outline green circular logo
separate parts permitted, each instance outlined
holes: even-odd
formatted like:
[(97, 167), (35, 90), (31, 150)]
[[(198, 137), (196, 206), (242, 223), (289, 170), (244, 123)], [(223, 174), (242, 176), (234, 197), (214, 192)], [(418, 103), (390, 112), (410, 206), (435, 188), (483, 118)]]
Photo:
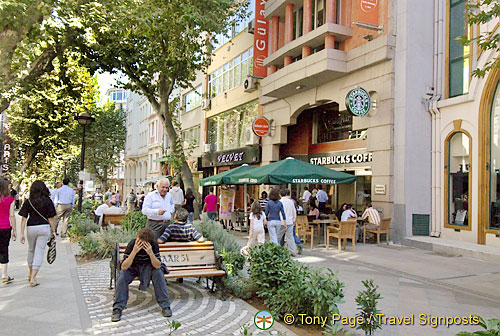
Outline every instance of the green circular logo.
[(271, 313), (267, 311), (263, 310), (258, 312), (254, 315), (254, 324), (258, 329), (262, 330), (266, 330), (270, 329), (273, 325), (274, 323), (274, 319)]
[(371, 101), (370, 94), (362, 88), (358, 87), (349, 91), (346, 97), (346, 106), (348, 111), (354, 116), (362, 117), (367, 115), (369, 113), (371, 106)]

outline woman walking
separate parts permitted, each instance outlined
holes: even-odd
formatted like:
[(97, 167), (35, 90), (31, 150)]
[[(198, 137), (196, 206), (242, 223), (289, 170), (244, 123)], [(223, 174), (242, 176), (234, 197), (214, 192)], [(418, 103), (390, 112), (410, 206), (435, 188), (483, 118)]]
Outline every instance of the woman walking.
[(272, 243), (278, 244), (278, 235), (286, 218), (284, 210), (283, 205), (280, 201), (280, 197), (277, 189), (272, 188), (269, 194), (269, 200), (266, 206), (265, 214), (266, 214), (268, 221), (268, 228), (270, 239)]
[(24, 230), (27, 222), (28, 253), (27, 262), (28, 260), (30, 286), (34, 287), (40, 284), (35, 280), (38, 273), (44, 257), (45, 247), (50, 236), (55, 237), (55, 223), (54, 218), (56, 215), (56, 211), (50, 197), (49, 191), (43, 181), (37, 180), (32, 185), (30, 189), (29, 197), (23, 204), (18, 214), (22, 216), (21, 225), (21, 233), (20, 240), (23, 245), (25, 241)]
[(11, 239), (14, 241), (16, 240), (16, 223), (14, 211), (15, 206), (14, 197), (10, 195), (9, 185), (10, 185), (9, 181), (2, 178), (0, 180), (0, 259), (2, 283), (6, 284), (11, 282), (15, 279), (8, 275), (7, 270), (9, 259), (9, 252), (8, 254), (9, 243)]
[(184, 202), (183, 207), (188, 211), (189, 215), (189, 223), (192, 223), (193, 221), (194, 209), (194, 203), (195, 197), (193, 191), (189, 188), (187, 188), (184, 199)]

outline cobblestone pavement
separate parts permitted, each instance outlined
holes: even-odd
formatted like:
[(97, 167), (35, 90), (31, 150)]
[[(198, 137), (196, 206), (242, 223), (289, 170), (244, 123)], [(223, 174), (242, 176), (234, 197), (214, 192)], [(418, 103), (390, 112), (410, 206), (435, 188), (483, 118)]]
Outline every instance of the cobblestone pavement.
[[(102, 260), (79, 265), (77, 269), (78, 276), (87, 305), (94, 335), (167, 335), (169, 331), (168, 320), (161, 315), (161, 311), (155, 300), (152, 286), (145, 292), (138, 290), (138, 282), (131, 283), (128, 306), (123, 312), (122, 321), (113, 324), (110, 319), (113, 300), (113, 290), (109, 290), (109, 260)], [(192, 279), (184, 279), (183, 284), (172, 281), (168, 281), (168, 288), (173, 314), (172, 320), (180, 322), (181, 326), (173, 335), (240, 335), (241, 326), (246, 325), (250, 326), (249, 330), (255, 335), (270, 335), (269, 331), (264, 332), (257, 329), (253, 324), (253, 317), (258, 310), (239, 299), (227, 299), (227, 301), (221, 301), (216, 294), (212, 294), (201, 284)], [(286, 333), (286, 335), (296, 335), (275, 322), (271, 334)]]

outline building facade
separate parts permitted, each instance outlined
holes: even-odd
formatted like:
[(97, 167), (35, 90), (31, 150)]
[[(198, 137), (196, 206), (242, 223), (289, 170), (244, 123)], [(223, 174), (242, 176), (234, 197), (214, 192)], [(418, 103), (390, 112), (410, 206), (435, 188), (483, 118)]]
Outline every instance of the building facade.
[(466, 0), (449, 1), (435, 0), (436, 12), (435, 28), (437, 41), (434, 52), (434, 61), (436, 72), (433, 98), (429, 103), (429, 109), (432, 115), (432, 182), (433, 186), (432, 203), (432, 236), (454, 240), (500, 247), (500, 144), (499, 130), (500, 110), (500, 92), (499, 88), (500, 72), (498, 68), (491, 71), (483, 78), (472, 77), (472, 70), (481, 67), (499, 56), (495, 51), (483, 51), (475, 43), (465, 46), (456, 41), (457, 36), (477, 36), (481, 33), (492, 34), (498, 33), (499, 23), (496, 18), (483, 25), (468, 25), (465, 15)]
[[(291, 156), (333, 169), (357, 175), (357, 181), (352, 185), (324, 186), (329, 196), (328, 207), (338, 209), (342, 203), (350, 203), (360, 212), (369, 201), (386, 217), (393, 217), (392, 230), (393, 241), (399, 242), (411, 233), (413, 214), (430, 215), (430, 168), (430, 143), (430, 117), (421, 101), (432, 80), (432, 17), (425, 13), (432, 10), (431, 2), (418, 3), (403, 2), (396, 7), (394, 1), (326, 0), (271, 0), (266, 2), (265, 15), (270, 23), (270, 52), (263, 64), (269, 67), (268, 77), (261, 80), (260, 102), (263, 114), (271, 123), (271, 135), (262, 139), (262, 160), (264, 164)], [(360, 88), (367, 92), (371, 100), (370, 112), (364, 116), (357, 116), (348, 111), (348, 94)], [(422, 41), (419, 54), (411, 52), (415, 48), (411, 42), (415, 36)], [(413, 176), (414, 162), (419, 162), (423, 168)], [(304, 186), (296, 186), (298, 193)]]

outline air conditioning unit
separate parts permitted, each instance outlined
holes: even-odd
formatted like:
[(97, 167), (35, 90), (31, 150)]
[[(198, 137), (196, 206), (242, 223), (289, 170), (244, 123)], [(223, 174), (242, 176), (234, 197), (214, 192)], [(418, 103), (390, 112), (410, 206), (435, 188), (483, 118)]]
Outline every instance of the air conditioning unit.
[(255, 25), (254, 20), (251, 20), (248, 24), (247, 29), (248, 27), (248, 33), (253, 34), (254, 34), (255, 29)]
[(205, 144), (204, 145), (204, 152), (210, 152), (211, 150), (211, 144), (207, 143)]
[(259, 143), (259, 137), (253, 132), (252, 127), (248, 127), (247, 129), (246, 127), (245, 138), (245, 145), (250, 146), (254, 145)]
[(255, 92), (253, 91), (257, 90), (257, 79), (253, 77), (250, 76), (246, 78), (244, 82), (244, 91), (247, 92)]
[(202, 110), (209, 110), (211, 107), (211, 100), (207, 98), (204, 98), (201, 103), (201, 106)]

